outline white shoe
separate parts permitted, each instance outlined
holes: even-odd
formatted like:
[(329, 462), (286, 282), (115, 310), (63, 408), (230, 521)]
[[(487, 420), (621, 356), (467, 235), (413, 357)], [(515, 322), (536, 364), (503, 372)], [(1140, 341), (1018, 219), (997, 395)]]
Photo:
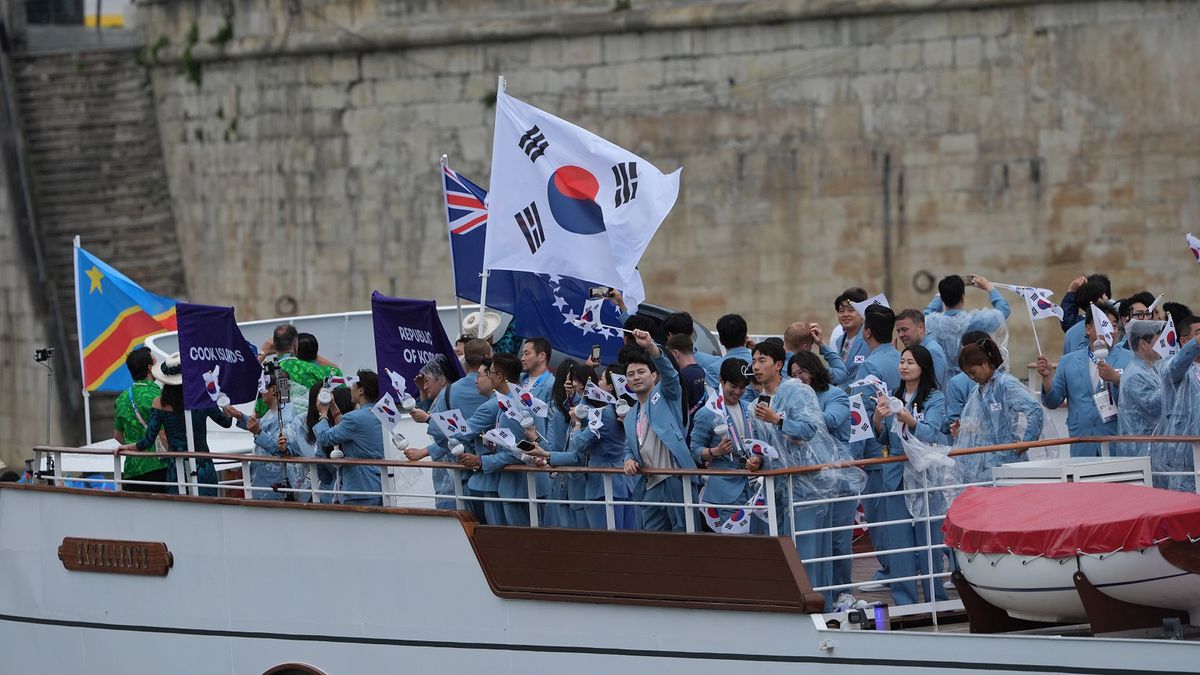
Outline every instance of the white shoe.
[(879, 582), (872, 581), (867, 583), (861, 584), (856, 588), (863, 592), (879, 592), (887, 590), (887, 585)]
[(948, 580), (943, 583), (943, 588), (947, 590), (955, 590), (956, 588), (955, 584), (951, 581)]

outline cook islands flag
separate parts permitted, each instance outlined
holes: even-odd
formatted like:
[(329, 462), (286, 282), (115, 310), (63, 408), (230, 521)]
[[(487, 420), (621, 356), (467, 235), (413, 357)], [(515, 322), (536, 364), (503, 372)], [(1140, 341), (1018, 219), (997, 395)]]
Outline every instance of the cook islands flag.
[(87, 391), (121, 391), (131, 386), (132, 380), (124, 363), (128, 353), (148, 337), (163, 332), (176, 330), (175, 300), (148, 292), (126, 276), (76, 244), (75, 251), (75, 285), (80, 349), (82, 353), (83, 383)]
[(483, 267), (570, 276), (623, 290), (630, 314), (646, 295), (636, 265), (678, 197), (680, 170), (665, 175), (646, 160), (590, 132), (507, 95), (502, 85), (497, 95), (490, 192), (487, 205), (489, 222)]

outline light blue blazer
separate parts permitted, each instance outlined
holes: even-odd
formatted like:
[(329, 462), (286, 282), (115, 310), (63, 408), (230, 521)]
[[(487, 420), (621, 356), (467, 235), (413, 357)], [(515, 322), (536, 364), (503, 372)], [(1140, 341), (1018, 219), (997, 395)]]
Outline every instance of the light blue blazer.
[[(894, 391), (899, 387), (900, 381), (898, 369), (900, 354), (890, 343), (880, 345), (868, 354), (856, 379), (861, 379), (869, 375), (874, 375), (885, 383), (887, 391)], [(855, 459), (868, 459), (882, 456), (882, 445), (876, 437), (854, 442), (850, 445), (851, 453)], [(877, 388), (867, 386), (856, 388), (852, 394), (861, 392), (867, 415), (871, 415), (876, 405)], [(866, 470), (879, 470), (877, 466)]]
[[(917, 429), (905, 431), (918, 440), (931, 444), (946, 444), (946, 439), (941, 431), (944, 424), (945, 412), (945, 396), (939, 391), (935, 390), (929, 393), (920, 410), (916, 410), (912, 404), (906, 406), (917, 422)], [(882, 465), (883, 491), (894, 491), (902, 487), (905, 463), (890, 463)], [(883, 420), (883, 429), (880, 435), (888, 441), (890, 455), (896, 456), (905, 454), (902, 437), (892, 431), (894, 416), (888, 415)]]
[[(696, 465), (687, 444), (681, 406), (681, 390), (678, 374), (664, 353), (653, 359), (658, 372), (659, 381), (651, 393), (647, 402), (650, 427), (669, 451), (676, 468), (695, 469)], [(638, 445), (636, 423), (643, 406), (638, 400), (624, 419), (625, 435), (625, 459), (634, 459), (640, 466), (643, 462)], [(638, 475), (633, 494), (635, 500), (641, 499), (645, 492), (645, 475)], [(692, 483), (698, 483), (699, 479), (693, 476)]]
[[(841, 371), (835, 373), (831, 363), (830, 373), (832, 382), (837, 385), (846, 384), (862, 378), (859, 374), (869, 352), (867, 345), (862, 339), (862, 328), (853, 338), (845, 359), (838, 359), (843, 361)], [(840, 354), (846, 337), (844, 333), (838, 338), (833, 350), (835, 356)], [(821, 356), (825, 356), (824, 351)], [(840, 375), (840, 379), (836, 376)]]
[[(714, 475), (707, 478), (704, 501), (715, 504), (744, 505), (749, 497), (745, 494), (749, 480), (743, 476), (720, 476)], [(714, 448), (721, 442), (722, 438), (713, 432), (714, 428), (725, 422), (718, 414), (706, 407), (697, 412), (691, 438), (691, 454), (696, 465), (702, 465), (702, 455), (705, 448)], [(710, 468), (714, 470), (736, 470), (744, 468), (744, 456), (739, 456), (739, 450), (735, 447), (734, 452), (712, 459)], [(752, 435), (754, 426), (752, 417), (750, 422), (746, 424)], [(743, 413), (730, 411), (730, 415)], [(732, 431), (729, 436), (733, 440)]]
[[(1118, 435), (1119, 425), (1115, 418), (1108, 422), (1103, 421), (1093, 399), (1094, 394), (1104, 389), (1105, 381), (1100, 381), (1099, 386), (1093, 387), (1089, 371), (1090, 358), (1088, 349), (1073, 351), (1061, 358), (1050, 389), (1042, 389), (1042, 402), (1048, 409), (1057, 409), (1066, 401), (1068, 405), (1067, 427), (1070, 437)], [(1112, 349), (1105, 361), (1114, 368), (1125, 368), (1133, 354), (1126, 349)], [(1071, 456), (1094, 457), (1100, 454), (1100, 444), (1071, 444)], [(1114, 404), (1119, 403), (1119, 389), (1113, 385)]]
[[(384, 458), (382, 424), (372, 411), (373, 402), (343, 415), (337, 424), (331, 427), (326, 419), (322, 418), (313, 428), (319, 447), (340, 444), (345, 458), (380, 460)], [(344, 465), (340, 469), (342, 490), (349, 492), (361, 491), (368, 492), (378, 492), (381, 488), (380, 470), (378, 466)], [(363, 495), (347, 495), (342, 501), (360, 501), (373, 499)]]

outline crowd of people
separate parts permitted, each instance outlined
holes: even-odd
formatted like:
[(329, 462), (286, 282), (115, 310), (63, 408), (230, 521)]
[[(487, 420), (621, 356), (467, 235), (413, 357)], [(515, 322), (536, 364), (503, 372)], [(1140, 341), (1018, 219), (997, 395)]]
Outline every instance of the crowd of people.
[[(457, 509), (459, 494), (478, 520), (493, 525), (529, 525), (528, 489), (548, 502), (537, 507), (541, 526), (660, 530), (685, 530), (684, 493), (689, 490), (699, 525), (716, 532), (763, 533), (769, 530), (760, 470), (823, 466), (775, 480), (778, 532), (795, 537), (802, 560), (849, 554), (859, 495), (868, 522), (889, 524), (871, 528), (871, 540), (879, 553), (880, 575), (898, 605), (945, 597), (942, 585), (890, 580), (943, 571), (944, 560), (906, 551), (940, 539), (939, 521), (952, 494), (925, 503), (893, 492), (929, 485), (987, 481), (992, 467), (1025, 458), (1019, 449), (964, 455), (934, 479), (905, 462), (852, 466), (850, 460), (948, 453), (949, 449), (1021, 443), (1043, 438), (1044, 410), (1067, 406), (1067, 436), (1200, 436), (1200, 321), (1188, 308), (1141, 291), (1114, 301), (1109, 280), (1097, 274), (1074, 280), (1062, 301), (1063, 352), (1056, 365), (1043, 353), (1035, 365), (1040, 382), (1027, 386), (1015, 377), (1006, 347), (1010, 306), (991, 282), (979, 275), (945, 277), (923, 311), (869, 303), (865, 289), (849, 288), (833, 300), (838, 326), (829, 335), (819, 322), (797, 321), (777, 337), (754, 342), (741, 315), (725, 314), (715, 325), (723, 356), (696, 350), (693, 318), (683, 311), (661, 321), (622, 314), (627, 341), (615, 364), (562, 358), (552, 373), (553, 347), (544, 337), (528, 337), (503, 351), (485, 335), (460, 337), (456, 348), (465, 374), (438, 356), (416, 378), (422, 394), (411, 418), (429, 425), (430, 445), (405, 449), (406, 458), (458, 464), (460, 470), (434, 470), (438, 508)], [(274, 376), (266, 379), (254, 416), (232, 409), (191, 412), (198, 431), (208, 418), (255, 433), (256, 455), (383, 459), (385, 436), (371, 408), (379, 397), (379, 376), (365, 369), (323, 398), (336, 367), (319, 357), (316, 338), (284, 325), (263, 349), (289, 377), (290, 396), (281, 396)], [(127, 362), (135, 384), (117, 400), (117, 438), (128, 449), (184, 449), (178, 359), (155, 364), (146, 350), (134, 350)], [(1112, 444), (1111, 454), (1150, 457), (1157, 487), (1195, 491), (1191, 444), (1142, 440)], [(381, 504), (379, 468), (346, 463), (336, 470), (320, 464), (321, 500), (352, 504)], [(307, 465), (254, 463), (253, 498), (280, 499), (310, 488)], [(124, 478), (148, 482), (127, 489), (160, 489), (149, 481), (173, 481), (174, 464), (150, 455), (129, 457)], [(813, 586), (851, 584), (851, 561), (804, 563)], [(521, 391), (547, 404), (546, 415), (507, 414), (504, 402)], [(1155, 348), (1170, 315), (1181, 347), (1175, 356), (1164, 360)], [(456, 410), (468, 421), (468, 428), (448, 435), (431, 422), (438, 413)], [(964, 309), (969, 288), (986, 293), (989, 308)], [(750, 472), (707, 476), (659, 473), (696, 468)], [(1071, 456), (1099, 456), (1098, 444), (1071, 443)], [(1097, 317), (1106, 317), (1117, 330), (1111, 345), (1103, 341)], [(518, 462), (545, 468), (528, 481), (526, 473), (502, 470)], [(560, 466), (616, 469), (602, 474), (553, 470)], [(498, 445), (490, 430), (505, 430), (517, 445)], [(209, 463), (199, 481), (216, 483)], [(928, 530), (922, 516), (936, 518)]]

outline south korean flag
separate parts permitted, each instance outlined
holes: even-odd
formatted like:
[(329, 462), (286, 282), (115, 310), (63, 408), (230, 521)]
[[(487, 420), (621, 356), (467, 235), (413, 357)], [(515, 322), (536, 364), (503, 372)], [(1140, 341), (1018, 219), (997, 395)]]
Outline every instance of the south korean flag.
[(864, 403), (862, 394), (860, 393), (849, 397), (851, 431), (850, 442), (862, 441), (870, 439), (874, 437), (871, 427), (871, 421), (867, 413)]
[(371, 407), (372, 413), (379, 419), (384, 428), (390, 431), (394, 429), (399, 422), (400, 418), (400, 412), (390, 393), (386, 393)]
[(665, 175), (646, 160), (590, 132), (507, 95), (502, 78), (497, 97), (491, 173), (492, 182), (487, 204), (489, 217), (483, 268), (562, 274), (621, 289), (631, 314), (646, 295), (636, 267), (650, 241), (677, 199), (680, 171)]
[(443, 435), (448, 438), (459, 434), (470, 433), (471, 429), (467, 421), (458, 408), (447, 411), (431, 414), (431, 420)]

